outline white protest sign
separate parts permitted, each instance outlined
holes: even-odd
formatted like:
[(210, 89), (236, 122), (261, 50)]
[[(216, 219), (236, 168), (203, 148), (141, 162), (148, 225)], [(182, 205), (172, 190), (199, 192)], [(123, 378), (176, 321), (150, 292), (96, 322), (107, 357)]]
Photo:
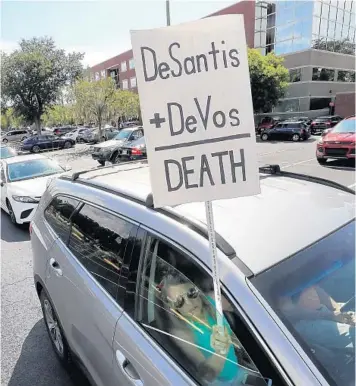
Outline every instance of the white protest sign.
[(131, 35), (146, 143), (154, 203), (155, 207), (198, 201), (205, 201), (258, 194), (260, 192), (253, 113), (243, 15), (224, 15), (196, 21), (180, 25), (150, 30), (132, 31)]

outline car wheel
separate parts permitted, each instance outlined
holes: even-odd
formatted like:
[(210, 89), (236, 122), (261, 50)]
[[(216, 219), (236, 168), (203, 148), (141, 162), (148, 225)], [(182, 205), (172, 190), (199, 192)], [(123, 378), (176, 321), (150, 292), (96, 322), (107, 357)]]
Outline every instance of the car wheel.
[(48, 296), (44, 289), (42, 290), (40, 296), (40, 300), (45, 323), (48, 334), (55, 352), (60, 361), (64, 366), (68, 366), (72, 362), (71, 357), (70, 350), (68, 345), (62, 328), (59, 321), (58, 317)]
[(327, 163), (327, 159), (323, 158), (317, 158), (318, 163), (321, 165), (325, 165)]
[(120, 153), (116, 152), (112, 155), (111, 160), (111, 162), (114, 164), (116, 164), (120, 162), (120, 159), (119, 154)]
[(9, 142), (8, 141), (7, 137), (6, 139), (5, 137), (2, 142), (5, 143)]
[(265, 133), (261, 135), (261, 139), (264, 141), (267, 141), (268, 139), (268, 134)]
[(15, 215), (15, 214), (12, 207), (10, 202), (7, 199), (6, 202), (9, 213), (11, 221), (14, 225), (18, 225)]
[(64, 148), (67, 149), (71, 148), (72, 147), (72, 143), (68, 141), (67, 140), (64, 144)]
[(301, 138), (299, 134), (293, 134), (292, 139), (294, 142), (298, 142)]
[(31, 150), (31, 152), (36, 153), (40, 152), (40, 147), (38, 145), (34, 145)]
[(106, 165), (105, 164), (105, 161), (98, 161), (98, 163), (102, 166)]

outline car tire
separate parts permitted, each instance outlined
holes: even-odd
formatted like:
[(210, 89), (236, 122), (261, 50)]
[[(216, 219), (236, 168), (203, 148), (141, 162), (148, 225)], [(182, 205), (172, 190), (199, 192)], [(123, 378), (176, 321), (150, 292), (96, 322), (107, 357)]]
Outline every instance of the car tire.
[(267, 133), (263, 133), (261, 136), (261, 140), (266, 141), (268, 140), (268, 134)]
[(111, 158), (111, 162), (114, 164), (118, 164), (119, 162), (119, 154), (116, 150), (116, 153), (115, 151)]
[(292, 139), (292, 141), (297, 142), (301, 140), (301, 138), (299, 134), (293, 134)]
[(8, 143), (8, 139), (6, 138), (5, 138), (1, 141), (4, 143)]
[(41, 149), (40, 148), (38, 145), (34, 145), (31, 149), (31, 152), (35, 153), (39, 153)]
[(102, 166), (106, 165), (105, 164), (105, 161), (98, 161), (98, 163)]
[(69, 141), (65, 141), (63, 147), (65, 148), (63, 149), (68, 149), (72, 147), (72, 143)]
[(9, 213), (10, 218), (12, 223), (17, 226), (18, 225), (20, 225), (17, 222), (13, 209), (10, 202), (9, 202), (7, 198), (6, 203)]
[(323, 158), (317, 158), (317, 162), (321, 165), (325, 165), (327, 163), (327, 159)]
[(40, 299), (45, 325), (52, 345), (57, 357), (61, 363), (64, 367), (68, 367), (71, 365), (72, 361), (71, 353), (59, 319), (46, 291), (43, 288), (40, 294)]

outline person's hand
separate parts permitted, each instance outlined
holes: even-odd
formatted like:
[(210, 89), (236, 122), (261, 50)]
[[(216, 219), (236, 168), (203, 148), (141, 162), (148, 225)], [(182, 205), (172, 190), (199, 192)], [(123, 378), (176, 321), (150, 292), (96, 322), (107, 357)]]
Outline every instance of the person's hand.
[(335, 314), (335, 318), (338, 322), (347, 324), (354, 325), (356, 324), (356, 320), (355, 313), (351, 312), (346, 313), (345, 311), (345, 313), (341, 313)]

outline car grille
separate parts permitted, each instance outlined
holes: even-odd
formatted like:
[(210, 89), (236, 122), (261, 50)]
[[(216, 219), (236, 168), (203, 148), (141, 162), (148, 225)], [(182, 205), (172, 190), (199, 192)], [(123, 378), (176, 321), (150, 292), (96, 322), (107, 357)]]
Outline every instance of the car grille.
[(326, 144), (334, 144), (347, 145), (351, 145), (354, 143), (352, 142), (336, 141), (325, 141)]
[(326, 148), (325, 151), (325, 155), (332, 156), (346, 156), (348, 149), (338, 148)]

